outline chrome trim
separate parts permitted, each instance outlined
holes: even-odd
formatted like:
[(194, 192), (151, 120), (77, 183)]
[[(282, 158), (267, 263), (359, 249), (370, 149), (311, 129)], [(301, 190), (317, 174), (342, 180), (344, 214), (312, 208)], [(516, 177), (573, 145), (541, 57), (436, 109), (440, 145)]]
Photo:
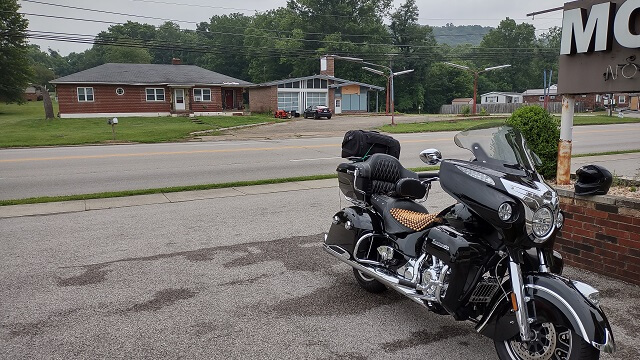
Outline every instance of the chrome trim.
[(544, 287), (538, 285), (530, 284), (525, 284), (525, 287), (531, 288), (537, 290), (545, 292), (551, 295), (557, 299), (569, 310), (571, 314), (578, 324), (579, 326), (580, 333), (582, 337), (586, 341), (588, 341), (589, 337), (584, 326), (582, 322), (575, 311), (567, 301), (558, 294)]
[[(558, 228), (556, 222), (557, 216), (559, 212), (559, 198), (556, 191), (544, 182), (533, 181), (535, 188), (530, 187), (507, 180), (503, 178), (499, 178), (508, 193), (516, 197), (522, 201), (525, 211), (525, 226), (527, 233), (534, 242), (538, 243), (542, 243), (549, 239), (554, 234), (554, 230)], [(553, 224), (551, 229), (548, 234), (543, 237), (537, 237), (533, 231), (533, 213), (544, 206), (546, 206), (552, 211)]]
[(599, 291), (591, 286), (585, 283), (579, 281), (571, 280), (574, 286), (587, 300), (595, 306), (599, 306), (600, 301), (599, 298)]
[(593, 340), (590, 344), (600, 351), (604, 351), (606, 353), (612, 353), (616, 351), (616, 346), (612, 335), (609, 329), (605, 328), (605, 343), (601, 344), (597, 343)]
[(324, 249), (330, 254), (350, 266), (372, 277), (390, 287), (394, 290), (405, 296), (424, 307), (427, 308), (429, 307), (424, 303), (415, 289), (408, 287), (399, 284), (399, 278), (386, 274), (382, 269), (378, 269), (363, 265), (351, 260), (343, 255), (341, 251), (345, 252), (348, 255), (347, 251), (340, 247), (335, 245), (329, 245), (323, 244)]
[(550, 272), (545, 260), (543, 250), (541, 249), (537, 249), (537, 253), (540, 265), (539, 266), (539, 272), (546, 273)]
[(528, 341), (532, 339), (532, 333), (529, 325), (528, 307), (525, 300), (524, 291), (524, 286), (520, 265), (515, 262), (512, 257), (510, 259), (509, 266), (510, 276), (512, 284), (513, 293), (515, 294), (516, 302), (518, 308), (516, 312), (516, 320), (517, 320), (521, 338), (524, 341)]
[[(369, 237), (378, 236), (385, 237), (390, 240), (393, 241), (390, 237), (384, 234), (373, 233), (369, 233), (364, 235), (357, 241), (353, 251), (353, 258), (357, 261), (361, 263), (376, 265), (381, 266), (383, 265), (383, 263), (370, 260), (362, 259), (358, 258), (357, 255), (356, 255), (363, 240), (364, 240)], [(369, 252), (370, 253), (371, 252), (371, 248), (370, 247)], [(372, 242), (371, 245), (373, 244)]]

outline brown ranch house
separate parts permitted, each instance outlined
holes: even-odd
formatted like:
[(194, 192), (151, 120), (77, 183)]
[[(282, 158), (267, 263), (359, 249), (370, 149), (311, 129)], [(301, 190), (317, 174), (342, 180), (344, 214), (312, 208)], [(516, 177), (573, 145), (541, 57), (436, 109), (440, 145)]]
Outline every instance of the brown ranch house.
[(50, 81), (56, 86), (59, 108), (59, 117), (64, 118), (80, 118), (122, 116), (199, 116), (231, 114), (235, 111), (243, 111), (243, 92), (251, 83), (191, 65), (183, 65), (175, 58), (172, 65), (158, 64), (131, 64), (109, 63)]

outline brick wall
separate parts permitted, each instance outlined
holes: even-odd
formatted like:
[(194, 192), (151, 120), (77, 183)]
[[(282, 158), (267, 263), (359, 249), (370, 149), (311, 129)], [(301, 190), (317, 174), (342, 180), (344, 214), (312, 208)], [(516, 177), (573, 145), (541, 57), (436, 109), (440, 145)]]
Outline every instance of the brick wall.
[[(165, 101), (153, 102), (147, 102), (146, 97), (145, 86), (115, 85), (82, 85), (82, 87), (93, 87), (94, 97), (94, 102), (79, 102), (77, 96), (77, 85), (59, 84), (57, 90), (60, 114), (97, 113), (122, 113), (161, 112), (171, 112), (171, 90), (165, 87)], [(125, 91), (123, 95), (116, 95), (116, 88), (122, 87)], [(156, 88), (162, 87), (160, 86), (153, 86)]]
[(565, 215), (565, 223), (556, 240), (556, 249), (562, 253), (566, 264), (593, 271), (640, 285), (640, 200), (635, 200), (610, 196), (592, 196), (586, 197), (574, 196), (573, 191), (558, 190), (561, 201), (561, 207)]
[(249, 89), (249, 109), (251, 112), (262, 113), (268, 112), (271, 113), (275, 111), (277, 107), (277, 86), (271, 86), (269, 87), (263, 87), (253, 88)]

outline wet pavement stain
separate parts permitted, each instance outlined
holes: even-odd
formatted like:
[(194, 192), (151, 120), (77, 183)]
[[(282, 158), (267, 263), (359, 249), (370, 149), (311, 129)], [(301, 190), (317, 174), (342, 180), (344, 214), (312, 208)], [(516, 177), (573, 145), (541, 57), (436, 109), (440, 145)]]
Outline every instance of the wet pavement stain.
[(346, 270), (344, 273), (336, 274), (335, 282), (331, 286), (317, 289), (309, 294), (279, 302), (269, 309), (280, 315), (287, 316), (320, 316), (343, 315), (353, 315), (365, 312), (372, 309), (387, 305), (396, 304), (403, 301), (410, 302), (406, 298), (394, 291), (389, 290), (381, 294), (372, 294), (367, 292), (360, 288), (353, 276), (351, 271)]
[(449, 338), (471, 334), (472, 330), (464, 327), (450, 326), (443, 326), (433, 333), (433, 329), (426, 329), (412, 333), (408, 338), (383, 344), (383, 349), (389, 352), (393, 352), (428, 344)]
[(311, 271), (317, 271), (328, 267), (337, 261), (326, 255), (321, 246), (308, 246), (314, 243), (322, 243), (322, 234), (308, 236), (294, 237), (265, 242), (248, 243), (236, 245), (205, 248), (190, 251), (186, 251), (142, 257), (121, 259), (102, 263), (78, 266), (85, 269), (85, 273), (67, 278), (57, 278), (58, 286), (81, 286), (95, 284), (105, 281), (107, 272), (104, 268), (114, 264), (129, 262), (139, 262), (153, 261), (181, 257), (193, 262), (208, 261), (215, 259), (217, 255), (228, 253), (242, 254), (240, 258), (235, 257), (223, 266), (228, 269), (270, 261), (280, 261), (288, 270)]
[(4, 324), (0, 325), (0, 328), (5, 328), (9, 330), (8, 334), (11, 339), (22, 337), (30, 337), (38, 335), (44, 332), (47, 328), (51, 328), (63, 322), (66, 318), (81, 310), (78, 308), (74, 309), (70, 309), (53, 313), (48, 316), (44, 319), (32, 322), (14, 323)]
[(104, 266), (96, 265), (98, 266), (91, 266), (86, 268), (85, 272), (77, 276), (66, 278), (58, 278), (57, 284), (62, 287), (69, 286), (83, 286), (87, 285), (96, 284), (106, 280), (106, 277), (109, 272), (108, 270), (101, 270)]
[(168, 306), (170, 306), (181, 300), (189, 299), (195, 296), (197, 292), (187, 289), (182, 288), (180, 289), (166, 289), (156, 292), (154, 296), (151, 300), (142, 303), (136, 304), (128, 309), (126, 310), (131, 312), (150, 311), (156, 311)]

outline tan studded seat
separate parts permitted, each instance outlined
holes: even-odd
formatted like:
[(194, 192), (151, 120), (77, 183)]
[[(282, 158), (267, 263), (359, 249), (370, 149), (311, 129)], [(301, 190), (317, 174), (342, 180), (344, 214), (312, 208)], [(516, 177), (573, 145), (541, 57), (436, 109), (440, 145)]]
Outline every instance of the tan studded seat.
[(415, 231), (419, 231), (424, 229), (431, 225), (432, 223), (436, 222), (437, 214), (431, 214), (418, 212), (404, 209), (396, 208), (392, 208), (390, 212), (394, 219), (395, 219), (399, 222), (406, 227)]

